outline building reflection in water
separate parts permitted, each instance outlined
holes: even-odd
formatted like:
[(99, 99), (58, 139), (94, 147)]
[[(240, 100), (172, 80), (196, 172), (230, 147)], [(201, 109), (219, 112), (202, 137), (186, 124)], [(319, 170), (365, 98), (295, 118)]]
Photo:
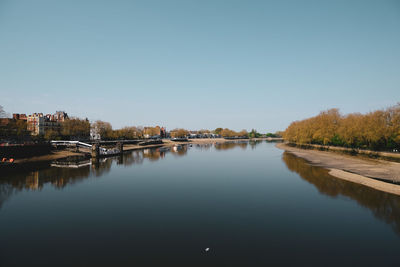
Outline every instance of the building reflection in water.
[(17, 172), (7, 173), (0, 174), (0, 204), (11, 195), (16, 192), (23, 190), (41, 190), (45, 184), (50, 184), (57, 188), (61, 189), (70, 184), (73, 184), (91, 177), (99, 177), (110, 171), (113, 164), (121, 165), (127, 167), (136, 164), (143, 164), (144, 160), (157, 161), (164, 158), (167, 152), (177, 156), (184, 156), (187, 152), (188, 146), (184, 145), (176, 149), (163, 148), (138, 150), (127, 153), (118, 157), (103, 158), (95, 160), (72, 157), (64, 161), (58, 161), (46, 164), (35, 170), (21, 170)]
[(78, 158), (74, 157), (69, 158), (65, 161), (58, 161), (43, 165), (39, 169), (35, 166), (33, 170), (22, 170), (17, 172), (0, 174), (0, 209), (3, 202), (11, 195), (22, 190), (40, 190), (46, 185), (51, 185), (58, 189), (62, 189), (69, 185), (71, 185), (92, 177), (99, 177), (111, 171), (113, 164), (126, 167), (136, 164), (143, 164), (145, 160), (152, 162), (165, 158), (166, 154), (170, 154), (176, 157), (181, 157), (186, 155), (191, 147), (202, 150), (209, 150), (214, 146), (216, 150), (226, 150), (238, 147), (246, 149), (249, 142), (241, 141), (217, 144), (195, 144), (177, 145), (173, 147), (163, 147), (155, 149), (147, 149), (132, 151), (117, 157), (104, 158), (96, 160)]
[(371, 188), (354, 183), (339, 179), (329, 175), (328, 170), (320, 167), (312, 166), (303, 159), (285, 151), (282, 156), (282, 160), (290, 170), (297, 173), (303, 179), (317, 188), (320, 193), (333, 197), (336, 197), (340, 195), (348, 197), (358, 202), (358, 204), (371, 210), (375, 217), (391, 225), (395, 232), (400, 235), (400, 197), (395, 195), (375, 190)]
[(128, 166), (135, 164), (142, 164), (145, 158), (152, 160), (158, 160), (160, 153), (155, 150), (146, 153), (142, 150), (124, 154), (118, 157), (104, 158), (96, 160), (85, 159), (69, 158), (65, 161), (59, 161), (44, 165), (39, 168), (28, 170), (24, 169), (16, 172), (0, 174), (0, 209), (4, 202), (12, 195), (23, 190), (28, 190), (32, 191), (36, 190), (40, 190), (46, 185), (51, 185), (58, 189), (62, 189), (69, 185), (71, 185), (92, 177), (99, 177), (110, 171), (113, 164)]

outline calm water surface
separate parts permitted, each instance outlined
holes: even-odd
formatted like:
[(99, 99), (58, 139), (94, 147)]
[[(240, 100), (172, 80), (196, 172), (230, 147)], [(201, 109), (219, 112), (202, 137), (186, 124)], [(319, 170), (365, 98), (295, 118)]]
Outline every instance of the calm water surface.
[(81, 162), (79, 168), (66, 168), (43, 166), (39, 169), (11, 174), (0, 173), (0, 266), (255, 266), (295, 265), (342, 266), (370, 265), (379, 266), (400, 266), (400, 198), (332, 177), (323, 169), (311, 166), (301, 159), (275, 148), (274, 144), (261, 142), (186, 147), (182, 150), (161, 152), (156, 150), (135, 151), (118, 158), (111, 158), (95, 163)]

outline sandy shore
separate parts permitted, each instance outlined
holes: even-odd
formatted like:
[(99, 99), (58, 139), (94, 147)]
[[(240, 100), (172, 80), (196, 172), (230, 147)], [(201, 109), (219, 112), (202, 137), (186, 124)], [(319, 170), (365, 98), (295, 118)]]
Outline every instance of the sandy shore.
[(82, 153), (78, 153), (66, 150), (61, 150), (59, 151), (55, 151), (50, 154), (39, 156), (28, 158), (19, 159), (15, 160), (15, 163), (20, 164), (35, 162), (39, 162), (55, 160), (68, 157), (69, 156), (77, 156), (82, 155)]
[(398, 195), (400, 195), (400, 185), (391, 184), (383, 181), (394, 182), (400, 182), (400, 163), (381, 160), (361, 158), (361, 157), (340, 154), (333, 152), (328, 152), (308, 149), (304, 149), (288, 146), (283, 143), (276, 144), (276, 146), (308, 161), (313, 165), (330, 169), (330, 174), (338, 178), (357, 183), (382, 191)]
[(306, 147), (302, 147), (302, 148), (309, 149), (316, 149), (326, 151), (331, 151), (341, 153), (348, 153), (352, 155), (356, 155), (351, 153), (355, 152), (357, 155), (361, 155), (369, 157), (379, 158), (384, 160), (395, 161), (400, 162), (400, 153), (389, 152), (381, 151), (375, 151), (363, 149), (356, 149), (341, 147), (331, 146), (327, 145), (307, 144)]

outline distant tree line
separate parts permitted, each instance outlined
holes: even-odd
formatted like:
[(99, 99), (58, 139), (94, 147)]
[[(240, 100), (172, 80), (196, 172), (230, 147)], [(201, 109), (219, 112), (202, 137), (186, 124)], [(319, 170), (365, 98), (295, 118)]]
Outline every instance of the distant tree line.
[(74, 117), (66, 119), (64, 122), (60, 122), (60, 127), (46, 130), (43, 136), (39, 136), (33, 137), (34, 139), (45, 140), (85, 140), (89, 139), (90, 135), (90, 123), (88, 119), (82, 119)]
[(143, 138), (143, 127), (138, 127), (132, 126), (128, 127), (124, 127), (120, 129), (113, 130), (113, 129), (110, 123), (98, 120), (92, 124), (92, 128), (97, 129), (97, 130), (100, 135), (102, 140), (113, 140), (122, 139), (126, 140), (133, 139), (138, 139)]
[(10, 121), (7, 125), (1, 126), (0, 127), (0, 139), (11, 140), (23, 141), (24, 140), (31, 135), (29, 131), (27, 131), (27, 125), (26, 121), (20, 120), (10, 120)]
[(120, 129), (113, 129), (110, 123), (99, 120), (92, 123), (90, 123), (88, 119), (71, 118), (61, 123), (61, 126), (59, 130), (47, 130), (43, 137), (46, 140), (90, 140), (90, 132), (91, 128), (96, 129), (98, 134), (100, 134), (102, 140), (118, 140), (125, 139), (123, 140), (138, 139), (143, 138), (143, 127), (124, 127)]
[[(160, 127), (135, 127), (137, 126), (124, 127), (120, 129), (113, 129), (111, 124), (100, 120), (90, 123), (88, 119), (83, 119), (76, 117), (71, 117), (62, 122), (57, 126), (49, 129), (45, 129), (44, 135), (32, 136), (30, 132), (27, 129), (27, 122), (22, 120), (12, 120), (6, 125), (0, 125), (0, 139), (21, 141), (28, 140), (38, 141), (53, 140), (89, 140), (90, 138), (91, 129), (94, 129), (100, 136), (102, 140), (114, 140), (123, 139), (127, 140), (132, 139), (140, 139), (146, 136), (153, 136), (160, 135)], [(278, 134), (274, 134), (270, 133), (264, 134), (259, 133), (253, 128), (249, 134), (245, 129), (238, 132), (227, 128), (220, 128), (213, 130), (202, 129), (194, 132), (202, 135), (214, 133), (223, 137), (245, 137), (256, 138), (265, 136), (268, 137), (278, 137)], [(185, 129), (179, 128), (170, 131), (170, 137), (186, 137), (189, 135), (189, 131)], [(7, 118), (9, 115), (3, 110), (2, 106), (0, 106), (0, 118)]]
[(177, 129), (171, 130), (170, 134), (172, 138), (179, 138), (186, 137), (189, 133), (190, 132), (184, 129), (180, 128), (181, 129)]
[(248, 137), (248, 132), (245, 130), (243, 130), (239, 132), (237, 132), (233, 130), (227, 128), (220, 130), (220, 135), (223, 137)]
[(400, 103), (395, 106), (383, 110), (379, 110), (365, 114), (354, 113), (346, 115), (341, 115), (337, 109), (331, 109), (322, 112), (317, 116), (303, 120), (294, 122), (284, 131), (283, 136), (287, 141), (300, 144), (315, 144), (341, 146), (352, 148), (362, 148), (376, 150), (385, 150), (400, 149)]
[(252, 129), (248, 135), (249, 138), (258, 138), (262, 137), (262, 134), (257, 132), (255, 129)]
[(213, 132), (216, 134), (220, 135), (223, 137), (246, 137), (253, 138), (272, 137), (282, 137), (282, 132), (270, 133), (263, 134), (256, 131), (258, 130), (254, 129), (253, 129), (249, 132), (245, 131), (247, 130), (242, 130), (239, 132), (234, 131), (227, 128), (223, 129), (224, 128), (216, 128)]

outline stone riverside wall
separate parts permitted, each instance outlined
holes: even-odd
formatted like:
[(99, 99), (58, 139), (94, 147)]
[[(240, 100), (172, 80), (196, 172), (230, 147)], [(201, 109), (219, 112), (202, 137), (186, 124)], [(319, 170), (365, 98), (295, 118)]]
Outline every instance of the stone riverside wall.
[(45, 155), (50, 153), (52, 148), (50, 144), (33, 144), (29, 145), (18, 145), (0, 146), (0, 160), (3, 158), (13, 158), (15, 159), (31, 157)]

